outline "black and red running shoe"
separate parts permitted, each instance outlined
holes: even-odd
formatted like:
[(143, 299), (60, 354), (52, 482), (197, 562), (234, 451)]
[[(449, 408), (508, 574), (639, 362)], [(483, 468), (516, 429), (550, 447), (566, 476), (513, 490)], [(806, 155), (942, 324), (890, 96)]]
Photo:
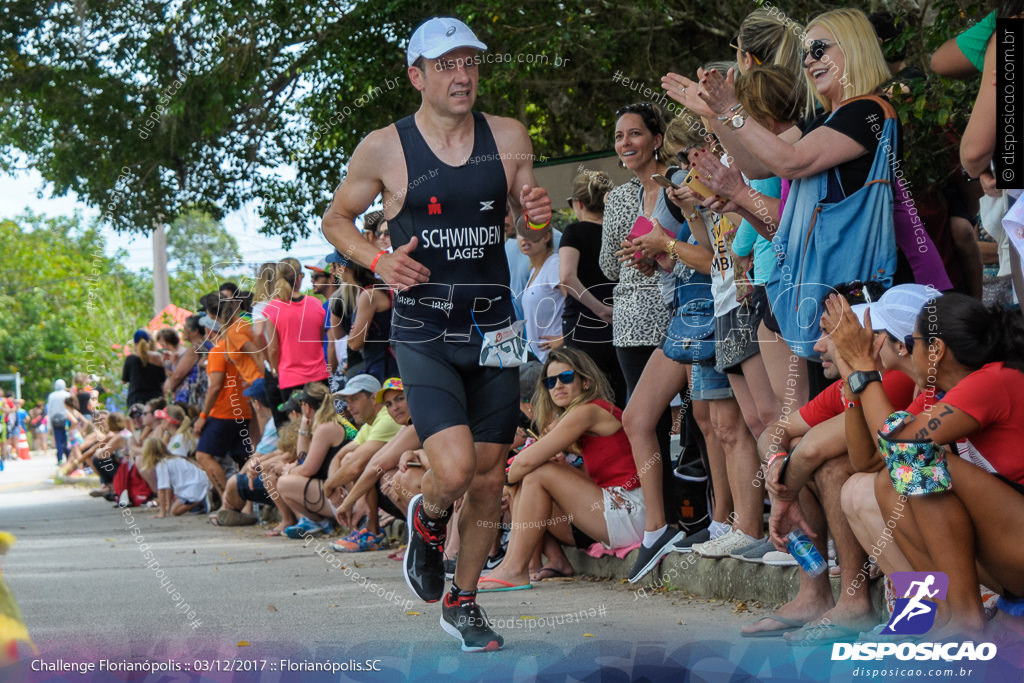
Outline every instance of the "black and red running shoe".
[(422, 511), (422, 494), (418, 494), (409, 502), (406, 521), (408, 532), (408, 540), (403, 565), (403, 571), (407, 584), (416, 595), (426, 602), (431, 603), (440, 600), (444, 594), (445, 580), (443, 545), (446, 539), (446, 527), (436, 530), (430, 528), (424, 521)]
[(483, 611), (472, 596), (461, 596), (453, 600), (451, 594), (444, 596), (440, 625), (445, 631), (460, 641), (462, 652), (479, 652), (500, 650), (503, 645), (503, 638), (492, 629), (489, 621)]

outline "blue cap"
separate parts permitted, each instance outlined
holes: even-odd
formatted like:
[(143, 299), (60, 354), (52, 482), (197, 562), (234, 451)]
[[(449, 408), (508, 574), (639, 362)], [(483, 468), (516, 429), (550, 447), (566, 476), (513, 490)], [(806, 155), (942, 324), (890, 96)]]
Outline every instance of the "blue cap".
[(351, 260), (343, 256), (339, 251), (335, 250), (334, 252), (328, 255), (325, 259), (326, 263), (335, 263), (346, 267), (351, 264)]
[(146, 330), (142, 329), (138, 329), (134, 334), (133, 343), (138, 343), (142, 340), (150, 341), (150, 337)]
[(255, 380), (251, 385), (242, 392), (245, 397), (253, 398), (261, 402), (266, 402), (266, 397), (264, 379), (265, 378), (261, 377)]

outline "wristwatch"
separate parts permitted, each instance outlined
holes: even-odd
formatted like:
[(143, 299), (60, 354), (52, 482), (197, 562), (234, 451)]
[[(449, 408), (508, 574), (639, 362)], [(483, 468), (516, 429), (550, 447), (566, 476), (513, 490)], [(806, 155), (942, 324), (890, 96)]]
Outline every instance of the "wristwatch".
[(882, 382), (882, 376), (880, 372), (876, 371), (858, 371), (852, 373), (848, 379), (850, 389), (853, 394), (860, 394), (866, 387), (870, 383), (875, 381)]
[(731, 117), (729, 121), (729, 125), (734, 129), (738, 129), (742, 127), (748, 117), (747, 113), (740, 112)]

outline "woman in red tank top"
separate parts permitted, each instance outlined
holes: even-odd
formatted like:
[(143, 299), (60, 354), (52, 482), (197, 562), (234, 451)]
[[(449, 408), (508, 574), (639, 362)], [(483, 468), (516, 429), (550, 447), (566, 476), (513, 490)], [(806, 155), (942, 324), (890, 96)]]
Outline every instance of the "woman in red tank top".
[[(621, 411), (611, 403), (611, 391), (604, 375), (584, 352), (570, 347), (551, 351), (545, 364), (533, 399), (534, 415), (541, 437), (518, 454), (507, 470), (508, 483), (516, 486), (512, 507), (512, 530), (506, 555), (502, 563), (478, 584), (480, 590), (511, 590), (530, 586), (529, 561), (548, 531), (563, 544), (574, 545), (570, 524), (609, 547), (625, 547), (639, 542), (643, 535), (644, 505), (634, 459), (621, 422)], [(564, 461), (569, 451), (581, 453), (584, 467), (576, 468)]]

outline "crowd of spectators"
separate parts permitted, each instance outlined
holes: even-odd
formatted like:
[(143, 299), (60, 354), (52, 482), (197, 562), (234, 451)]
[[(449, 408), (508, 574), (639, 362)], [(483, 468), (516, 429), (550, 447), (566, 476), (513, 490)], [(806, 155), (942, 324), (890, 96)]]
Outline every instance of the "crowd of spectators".
[[(799, 594), (771, 615), (745, 627), (742, 635), (819, 642), (871, 630), (877, 622), (868, 594), (870, 580), (895, 571), (944, 571), (950, 578), (949, 598), (938, 607), (940, 630), (980, 635), (993, 613), (1005, 621), (1022, 610), (1024, 554), (1011, 540), (1024, 519), (1024, 467), (1014, 453), (1024, 434), (1024, 326), (1008, 276), (983, 277), (982, 258), (1003, 259), (1020, 295), (1020, 258), (1016, 248), (978, 248), (979, 195), (1000, 201), (1012, 220), (1017, 192), (997, 190), (991, 168), (995, 139), (992, 15), (935, 54), (934, 69), (952, 76), (986, 73), (959, 155), (969, 182), (945, 188), (947, 211), (923, 225), (913, 193), (896, 170), (914, 150), (904, 148), (892, 84), (912, 77), (894, 46), (893, 17), (848, 8), (824, 12), (802, 27), (780, 15), (757, 9), (741, 23), (727, 61), (662, 79), (666, 94), (681, 105), (673, 118), (652, 102), (629, 104), (616, 112), (613, 147), (632, 179), (617, 187), (600, 171), (575, 177), (568, 203), (574, 221), (563, 229), (531, 229), (508, 208), (505, 233), (511, 283), (532, 359), (521, 370), (521, 428), (509, 454), (504, 502), (481, 591), (525, 590), (545, 579), (573, 573), (562, 547), (575, 545), (595, 555), (638, 548), (628, 580), (640, 582), (669, 552), (792, 567), (786, 535), (800, 528), (834, 568), (821, 576), (801, 573)], [(313, 265), (289, 258), (259, 266), (249, 286), (227, 283), (203, 298), (181, 330), (137, 331), (123, 373), (129, 408), (127, 415), (99, 412), (87, 387), (75, 397), (59, 379), (43, 410), (4, 402), (5, 448), (44, 411), (66, 471), (90, 467), (104, 482), (96, 494), (125, 506), (140, 497), (162, 515), (205, 514), (217, 526), (266, 523), (266, 536), (336, 535), (330, 547), (343, 553), (384, 550), (430, 465), (409, 414), (390, 336), (393, 291), (370, 271), (335, 251)], [(706, 523), (687, 524), (671, 493), (681, 483), (671, 444), (673, 403), (680, 407), (679, 436), (701, 454), (694, 466), (711, 479)], [(365, 238), (384, 251), (391, 247), (383, 211), (364, 215)], [(450, 560), (458, 551), (458, 504), (445, 547)], [(984, 224), (1001, 246), (1009, 240), (998, 215)], [(998, 16), (1019, 16), (1020, 2), (1001, 5)], [(833, 599), (828, 573), (840, 576), (839, 601)]]

